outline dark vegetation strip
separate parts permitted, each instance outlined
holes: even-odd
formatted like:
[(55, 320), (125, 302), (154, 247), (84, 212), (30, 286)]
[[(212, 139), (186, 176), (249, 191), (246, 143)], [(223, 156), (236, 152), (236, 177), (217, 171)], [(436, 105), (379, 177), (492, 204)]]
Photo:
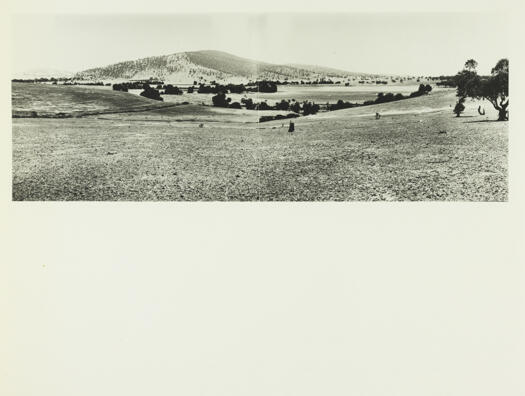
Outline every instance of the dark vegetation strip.
[[(428, 94), (433, 88), (429, 85), (420, 84), (418, 91), (412, 92), (409, 96), (405, 96), (400, 93), (395, 95), (391, 93), (386, 94), (379, 93), (376, 99), (366, 101), (361, 104), (348, 102), (341, 100), (334, 104), (327, 103), (326, 107), (326, 111), (333, 111), (348, 108), (367, 106), (412, 98)], [(257, 110), (293, 110), (297, 117), (301, 111), (304, 116), (317, 113), (320, 109), (319, 105), (312, 102), (305, 101), (302, 105), (295, 101), (291, 104), (283, 99), (282, 101), (273, 106), (269, 106), (264, 102), (255, 105), (254, 108)], [(263, 122), (286, 118), (291, 118), (289, 113), (288, 116), (264, 116), (260, 117), (259, 122)], [(229, 101), (224, 102), (224, 97), (221, 97), (221, 104), (227, 104), (221, 107), (230, 107), (234, 104), (228, 106)], [(247, 109), (249, 109), (248, 104), (245, 103), (243, 99)], [(250, 101), (249, 106), (254, 104)]]
[(160, 108), (167, 108), (177, 106), (183, 104), (172, 103), (174, 104), (151, 105), (114, 110), (102, 110), (104, 109), (93, 111), (75, 111), (66, 113), (62, 112), (55, 113), (49, 112), (26, 111), (20, 110), (12, 110), (12, 118), (77, 118), (85, 116), (104, 114), (108, 114), (127, 113), (147, 111), (156, 110)]

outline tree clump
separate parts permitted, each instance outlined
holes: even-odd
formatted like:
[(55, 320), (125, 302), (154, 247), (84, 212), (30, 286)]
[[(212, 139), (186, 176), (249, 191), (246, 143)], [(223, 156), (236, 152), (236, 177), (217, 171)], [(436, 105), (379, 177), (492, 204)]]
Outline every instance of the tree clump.
[(119, 91), (128, 92), (128, 89), (126, 85), (124, 84), (113, 84), (112, 89), (116, 91)]
[(492, 68), (490, 76), (479, 76), (476, 70), (477, 64), (476, 60), (470, 59), (464, 64), (464, 69), (457, 73), (455, 77), (455, 82), (457, 86), (457, 96), (460, 98), (485, 99), (489, 101), (498, 112), (498, 121), (505, 121), (509, 119), (508, 109), (509, 103), (509, 90), (508, 85), (509, 67), (509, 63), (508, 59), (502, 59), (498, 61), (494, 68)]
[(453, 110), (453, 111), (456, 115), (456, 117), (460, 117), (461, 113), (465, 110), (465, 107), (463, 103), (465, 102), (465, 98), (463, 97), (461, 97), (456, 104)]
[(149, 84), (144, 84), (143, 89), (145, 90), (139, 94), (142, 96), (151, 99), (161, 101), (164, 99), (160, 96), (160, 92), (156, 89), (149, 86)]
[(182, 95), (183, 93), (181, 89), (176, 86), (174, 86), (170, 84), (164, 86), (164, 94), (177, 95)]
[(213, 106), (218, 107), (225, 107), (225, 108), (229, 107), (229, 103), (231, 102), (231, 98), (227, 98), (225, 92), (221, 92), (216, 95), (212, 97)]

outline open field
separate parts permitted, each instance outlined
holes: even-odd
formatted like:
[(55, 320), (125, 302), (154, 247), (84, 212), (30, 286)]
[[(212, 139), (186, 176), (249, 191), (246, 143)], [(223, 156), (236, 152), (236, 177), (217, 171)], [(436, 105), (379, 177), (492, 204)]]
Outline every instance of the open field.
[[(361, 103), (367, 100), (374, 100), (379, 92), (388, 93), (401, 93), (407, 96), (411, 93), (418, 90), (419, 84), (410, 84), (370, 85), (360, 85), (356, 84), (347, 87), (343, 85), (278, 85), (278, 91), (274, 93), (254, 92), (248, 92), (240, 94), (228, 94), (227, 96), (231, 98), (233, 102), (240, 102), (242, 98), (252, 98), (255, 102), (266, 101), (269, 105), (273, 105), (283, 99), (288, 100), (294, 99), (299, 102), (308, 101), (312, 101), (319, 104), (323, 104), (328, 102), (335, 103), (339, 100)], [(187, 86), (180, 86), (184, 91), (184, 95), (163, 95), (163, 98), (166, 103), (175, 103), (188, 102), (192, 104), (199, 104), (212, 105), (212, 98), (215, 94), (200, 94), (196, 92), (189, 94), (185, 91)], [(143, 91), (138, 89), (133, 89), (128, 92), (138, 95)], [(433, 87), (437, 93), (444, 89)], [(109, 90), (111, 87), (100, 87)]]
[[(457, 119), (451, 112), (455, 100), (453, 91), (446, 90), (426, 96), (378, 105), (336, 111), (295, 119), (296, 133), (287, 133), (288, 120), (257, 124), (258, 112), (189, 105), (135, 112), (62, 119), (13, 119), (13, 200), (199, 200), (302, 200), (440, 200), (507, 201), (507, 122), (490, 122), (496, 118), (488, 105), (486, 117), (476, 113), (477, 103), (467, 101), (465, 115)], [(378, 121), (373, 117), (377, 110), (383, 115)]]
[(168, 106), (161, 102), (152, 101), (137, 95), (115, 92), (109, 87), (93, 87), (22, 83), (12, 83), (12, 115), (18, 117), (38, 116), (43, 117), (52, 117), (60, 115), (67, 116), (80, 116), (90, 114), (95, 114), (117, 112), (125, 110), (131, 111), (145, 110)]

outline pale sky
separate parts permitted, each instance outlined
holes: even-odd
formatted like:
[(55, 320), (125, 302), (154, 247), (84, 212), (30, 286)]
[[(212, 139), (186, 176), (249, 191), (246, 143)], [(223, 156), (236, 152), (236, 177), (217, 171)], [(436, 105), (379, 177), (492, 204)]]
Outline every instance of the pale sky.
[(507, 18), (506, 14), (468, 13), (343, 13), (339, 14), (239, 14), (133, 15), (17, 15), (12, 21), (12, 72), (16, 73), (34, 69), (55, 69), (74, 72), (93, 67), (149, 56), (208, 49), (222, 50), (236, 55), (274, 63), (293, 63), (314, 64), (359, 72), (426, 75), (455, 74), (469, 58), (477, 59), (480, 73), (488, 73), (498, 60), (509, 55)]

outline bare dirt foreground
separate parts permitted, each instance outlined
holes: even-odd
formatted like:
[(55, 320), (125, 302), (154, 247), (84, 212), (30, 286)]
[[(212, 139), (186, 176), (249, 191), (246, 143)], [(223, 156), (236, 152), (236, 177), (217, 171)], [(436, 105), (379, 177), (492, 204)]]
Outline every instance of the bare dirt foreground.
[[(477, 103), (470, 103), (463, 117), (457, 118), (451, 112), (455, 99), (453, 91), (442, 91), (423, 97), (379, 105), (335, 111), (296, 119), (296, 131), (292, 134), (287, 132), (288, 121), (255, 122), (259, 114), (243, 110), (222, 110), (192, 105), (155, 109), (148, 111), (60, 119), (32, 118), (13, 118), (13, 200), (96, 200), (245, 201), (390, 200), (507, 201), (508, 122), (492, 122), (497, 116), (486, 106), (487, 116), (479, 116), (476, 111)], [(376, 110), (383, 115), (378, 121), (374, 116)]]

